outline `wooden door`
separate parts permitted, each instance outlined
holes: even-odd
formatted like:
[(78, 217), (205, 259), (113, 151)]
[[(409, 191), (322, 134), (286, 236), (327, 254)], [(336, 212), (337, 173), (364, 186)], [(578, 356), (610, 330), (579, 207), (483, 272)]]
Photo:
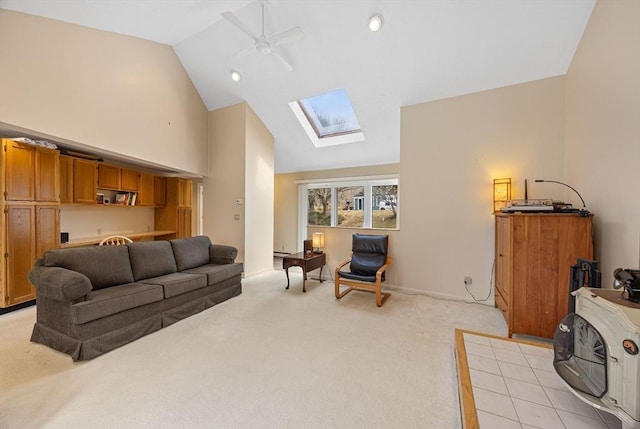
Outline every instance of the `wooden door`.
[(192, 181), (187, 179), (179, 179), (179, 207), (192, 207)]
[(98, 165), (98, 180), (97, 187), (103, 189), (107, 189), (120, 190), (121, 184), (121, 172), (119, 167), (103, 164)]
[(138, 192), (139, 188), (138, 184), (139, 174), (137, 171), (121, 168), (121, 180), (120, 184), (121, 188), (120, 189), (125, 191)]
[(73, 203), (73, 158), (62, 154), (59, 158), (60, 172), (60, 203)]
[(184, 238), (192, 236), (191, 225), (191, 212), (192, 212), (190, 208), (177, 208), (177, 238)]
[(46, 148), (36, 148), (35, 155), (35, 191), (36, 201), (41, 202), (58, 202), (60, 197), (59, 151)]
[(139, 179), (138, 200), (137, 204), (141, 206), (154, 206), (154, 175), (149, 173), (145, 173), (141, 172), (139, 175)]
[(3, 141), (6, 159), (4, 166), (5, 172), (5, 201), (35, 201), (35, 147), (5, 139)]
[(76, 158), (74, 160), (73, 182), (74, 200), (75, 203), (96, 204), (97, 182), (97, 162), (95, 161)]
[(495, 302), (497, 307), (502, 311), (508, 325), (510, 326), (509, 314), (509, 310), (511, 306), (510, 301), (511, 296), (510, 289), (511, 284), (510, 279), (510, 274), (511, 270), (510, 263), (510, 221), (508, 217), (504, 216), (496, 216), (495, 234), (496, 232), (495, 243), (496, 248), (495, 255)]
[(60, 208), (56, 205), (36, 205), (36, 257), (41, 257), (46, 251), (60, 247), (60, 225), (59, 221), (60, 217)]
[(28, 280), (27, 276), (35, 259), (35, 214), (34, 205), (17, 205), (6, 205), (6, 246), (7, 252), (5, 256), (6, 260), (6, 275), (5, 290), (3, 306), (9, 306), (35, 299), (35, 289)]
[(162, 207), (166, 205), (167, 198), (166, 194), (167, 190), (167, 181), (166, 177), (159, 177), (155, 176), (154, 179), (154, 205), (157, 207)]

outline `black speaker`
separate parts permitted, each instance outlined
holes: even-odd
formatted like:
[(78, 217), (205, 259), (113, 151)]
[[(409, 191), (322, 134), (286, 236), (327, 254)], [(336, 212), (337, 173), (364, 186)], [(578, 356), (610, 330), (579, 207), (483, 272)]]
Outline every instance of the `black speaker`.
[(61, 232), (60, 237), (61, 244), (62, 243), (67, 243), (69, 240), (69, 233), (67, 232)]

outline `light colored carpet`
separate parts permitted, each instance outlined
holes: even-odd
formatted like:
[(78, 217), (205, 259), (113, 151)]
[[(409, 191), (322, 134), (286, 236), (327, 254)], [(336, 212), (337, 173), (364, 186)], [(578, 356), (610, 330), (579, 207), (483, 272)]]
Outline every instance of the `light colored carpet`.
[(454, 348), (454, 328), (506, 335), (506, 325), (499, 310), (487, 306), (435, 300), (431, 298), (394, 292), (383, 308), (377, 308), (372, 294), (356, 291), (336, 301), (331, 282), (307, 281), (307, 294), (301, 292), (301, 273), (291, 269), (291, 289), (285, 291), (286, 279), (283, 271), (276, 270), (244, 280), (242, 295), (88, 362), (75, 363), (67, 356), (28, 341), (35, 318), (35, 307), (0, 316), (0, 428), (439, 428), (461, 428)]

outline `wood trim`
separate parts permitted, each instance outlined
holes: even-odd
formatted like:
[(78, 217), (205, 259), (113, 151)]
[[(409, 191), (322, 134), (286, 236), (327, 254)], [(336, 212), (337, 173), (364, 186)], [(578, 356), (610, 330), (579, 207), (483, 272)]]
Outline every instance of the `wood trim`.
[(458, 382), (460, 406), (462, 421), (462, 425), (463, 429), (479, 429), (479, 424), (471, 381), (463, 335), (465, 331), (459, 329), (455, 329), (455, 351), (458, 375)]
[(460, 329), (455, 329), (455, 351), (458, 376), (458, 382), (461, 416), (463, 429), (479, 429), (479, 423), (472, 386), (466, 351), (463, 334), (465, 333), (478, 336), (521, 344), (553, 349), (552, 344), (533, 340), (507, 338), (501, 336), (478, 332)]

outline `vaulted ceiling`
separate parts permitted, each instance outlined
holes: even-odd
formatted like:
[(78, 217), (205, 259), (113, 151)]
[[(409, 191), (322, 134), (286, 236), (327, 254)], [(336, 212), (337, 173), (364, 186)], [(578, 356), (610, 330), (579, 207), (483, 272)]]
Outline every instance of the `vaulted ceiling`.
[[(267, 3), (264, 30), (267, 36), (299, 26), (304, 34), (301, 38), (277, 47), (277, 52), (294, 67), (288, 72), (276, 58), (256, 52), (239, 56), (235, 54), (253, 46), (253, 41), (222, 16), (221, 12), (230, 11), (256, 35), (261, 33), (261, 1), (175, 0), (92, 0), (0, 0), (0, 7), (151, 40), (172, 46), (209, 110), (246, 101), (274, 135), (276, 173), (400, 162), (400, 106), (461, 95), (538, 79), (566, 74), (596, 0), (388, 0), (272, 0)], [(288, 106), (289, 102), (338, 89), (346, 89), (366, 138), (364, 142), (320, 148), (314, 147)], [(367, 19), (374, 13), (382, 13), (385, 23), (379, 32), (370, 32)], [(242, 73), (242, 80), (235, 82), (230, 79), (231, 69)]]

